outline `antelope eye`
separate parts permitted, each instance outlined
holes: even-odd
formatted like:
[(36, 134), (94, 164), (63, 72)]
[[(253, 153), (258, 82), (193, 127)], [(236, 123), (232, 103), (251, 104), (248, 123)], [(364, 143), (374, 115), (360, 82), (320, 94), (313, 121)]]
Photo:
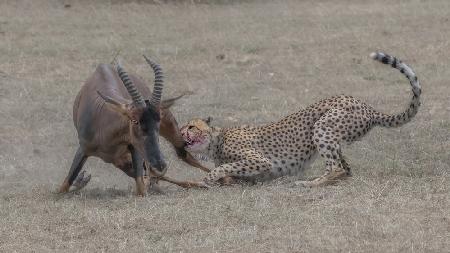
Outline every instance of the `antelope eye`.
[(138, 124), (138, 121), (134, 119), (132, 119), (131, 122), (136, 125)]

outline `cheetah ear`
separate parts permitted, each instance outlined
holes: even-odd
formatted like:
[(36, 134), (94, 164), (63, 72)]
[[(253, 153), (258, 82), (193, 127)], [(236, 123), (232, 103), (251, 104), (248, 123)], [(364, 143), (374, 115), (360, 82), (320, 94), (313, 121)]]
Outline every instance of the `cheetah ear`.
[(209, 116), (205, 119), (202, 120), (205, 122), (209, 127), (212, 120), (212, 118), (213, 117)]

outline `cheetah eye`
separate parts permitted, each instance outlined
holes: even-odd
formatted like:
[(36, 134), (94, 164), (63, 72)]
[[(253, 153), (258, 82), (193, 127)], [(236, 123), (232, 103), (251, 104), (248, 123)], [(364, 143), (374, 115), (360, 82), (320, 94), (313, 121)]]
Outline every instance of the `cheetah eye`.
[(190, 130), (191, 130), (195, 128), (195, 126), (192, 126), (192, 125), (187, 128)]

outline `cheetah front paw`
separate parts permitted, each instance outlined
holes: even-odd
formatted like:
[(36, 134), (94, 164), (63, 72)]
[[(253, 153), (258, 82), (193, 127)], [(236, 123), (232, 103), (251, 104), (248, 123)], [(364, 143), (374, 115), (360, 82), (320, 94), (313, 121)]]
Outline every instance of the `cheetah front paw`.
[(209, 189), (214, 186), (214, 185), (204, 180), (201, 181), (197, 183), (197, 187), (205, 189)]

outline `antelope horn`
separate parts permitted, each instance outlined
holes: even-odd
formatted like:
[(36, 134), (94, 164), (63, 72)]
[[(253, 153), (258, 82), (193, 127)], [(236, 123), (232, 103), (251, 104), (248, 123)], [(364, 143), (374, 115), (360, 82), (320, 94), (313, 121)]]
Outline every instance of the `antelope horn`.
[(136, 88), (134, 84), (131, 80), (128, 75), (119, 62), (118, 61), (116, 68), (120, 78), (132, 99), (133, 102), (139, 106), (144, 107), (146, 106), (145, 102), (138, 90)]
[(158, 107), (160, 104), (163, 88), (163, 78), (164, 78), (162, 70), (159, 64), (156, 63), (148, 58), (144, 55), (143, 56), (149, 65), (150, 65), (154, 72), (155, 77), (154, 82), (154, 87), (151, 100), (150, 102), (153, 106)]

